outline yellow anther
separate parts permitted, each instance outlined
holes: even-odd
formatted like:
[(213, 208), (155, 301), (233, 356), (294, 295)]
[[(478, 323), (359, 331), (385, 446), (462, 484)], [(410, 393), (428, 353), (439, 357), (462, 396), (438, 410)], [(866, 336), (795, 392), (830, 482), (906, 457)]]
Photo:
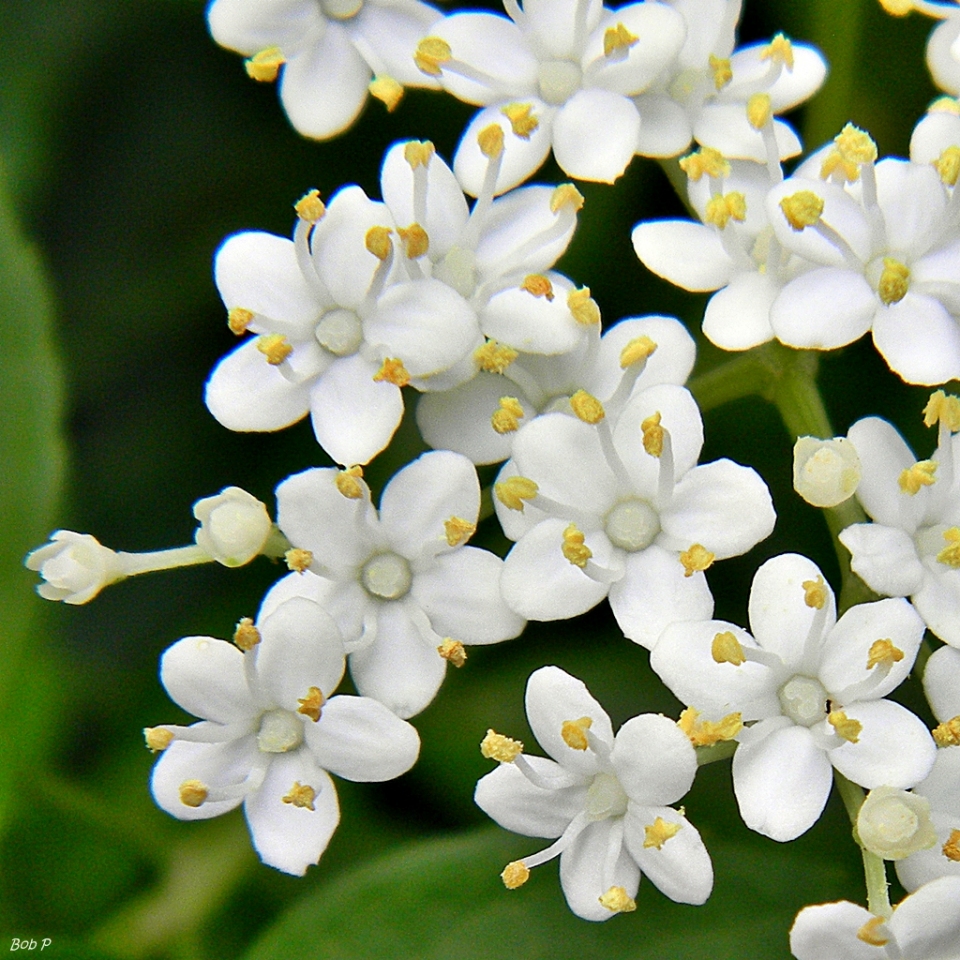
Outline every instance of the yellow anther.
[(146, 746), (153, 752), (160, 752), (166, 749), (175, 738), (174, 734), (170, 731), (161, 727), (148, 727), (143, 730)]
[(847, 123), (839, 134), (834, 139), (837, 148), (844, 157), (860, 164), (876, 162), (878, 155), (878, 149), (876, 143), (867, 132), (857, 127), (851, 123)]
[(293, 205), (299, 219), (312, 224), (317, 222), (322, 219), (326, 211), (326, 207), (320, 199), (320, 192), (316, 189), (311, 189)]
[(592, 556), (592, 551), (585, 544), (585, 536), (575, 524), (570, 524), (565, 529), (563, 533), (562, 554), (573, 565), (583, 569)]
[(682, 827), (681, 823), (667, 821), (658, 816), (653, 823), (644, 827), (645, 837), (643, 844), (644, 849), (654, 847), (659, 850), (671, 838), (677, 834)]
[(512, 103), (501, 108), (501, 112), (509, 120), (513, 133), (520, 138), (528, 140), (532, 134), (539, 126), (539, 120), (533, 113), (533, 103)]
[(763, 50), (760, 55), (760, 59), (769, 59), (786, 67), (787, 71), (792, 71), (794, 66), (794, 55), (791, 41), (782, 33), (778, 33)]
[(729, 84), (733, 78), (731, 62), (729, 58), (720, 58), (710, 54), (709, 59), (709, 67), (712, 73), (714, 85), (715, 89), (719, 91)]
[(730, 175), (731, 168), (729, 163), (720, 152), (713, 148), (703, 147), (701, 149), (679, 160), (679, 166), (691, 181), (699, 181), (705, 175), (717, 179), (725, 178)]
[(700, 544), (693, 544), (689, 549), (679, 555), (679, 559), (684, 568), (684, 577), (691, 577), (695, 572), (703, 572), (712, 565), (715, 559), (715, 555)]
[(605, 30), (603, 42), (605, 57), (610, 58), (625, 55), (629, 49), (637, 43), (639, 38), (630, 31), (622, 22), (618, 22), (616, 26)]
[(630, 340), (620, 352), (620, 369), (626, 369), (635, 363), (644, 361), (656, 351), (658, 344), (645, 334)]
[(261, 635), (251, 618), (242, 618), (238, 623), (235, 629), (233, 637), (233, 642), (241, 651), (246, 652), (257, 646), (261, 641)]
[(747, 100), (746, 111), (748, 121), (754, 129), (760, 130), (771, 121), (773, 114), (770, 95), (766, 93), (755, 93)]
[(388, 112), (393, 112), (399, 104), (404, 94), (404, 87), (395, 79), (387, 75), (378, 75), (372, 79), (368, 86), (369, 93), (384, 104)]
[(435, 145), (430, 141), (424, 141), (410, 140), (404, 146), (404, 157), (406, 161), (414, 171), (421, 166), (426, 168), (435, 152)]
[(848, 182), (854, 182), (859, 178), (860, 170), (860, 165), (852, 160), (847, 159), (837, 150), (832, 150), (824, 159), (821, 165), (820, 178), (826, 180), (830, 178), (839, 179)]
[(392, 249), (392, 241), (390, 235), (391, 231), (390, 228), (383, 226), (373, 226), (366, 231), (365, 240), (365, 246), (367, 250), (380, 260), (384, 261), (390, 256)]
[(803, 581), (801, 585), (804, 592), (804, 602), (809, 607), (817, 609), (823, 609), (829, 598), (829, 595), (826, 584), (822, 576), (819, 573), (816, 580), (811, 580)]
[(243, 62), (247, 73), (252, 79), (262, 82), (271, 82), (277, 79), (280, 67), (285, 63), (285, 57), (279, 47), (271, 47), (260, 51)]
[(810, 190), (803, 190), (783, 198), (780, 202), (781, 210), (792, 229), (798, 232), (817, 223), (822, 215), (824, 204), (824, 200)]
[(196, 808), (200, 807), (206, 800), (209, 794), (208, 789), (200, 780), (185, 780), (179, 787), (179, 797), (182, 804), (189, 807)]
[(309, 686), (306, 698), (298, 698), (298, 705), (297, 712), (309, 718), (314, 722), (318, 722), (320, 718), (325, 699), (320, 689), (315, 686)]
[(483, 345), (475, 350), (473, 356), (480, 369), (491, 373), (502, 374), (517, 358), (519, 354), (516, 350), (493, 339), (488, 339)]
[(292, 548), (287, 550), (284, 556), (286, 564), (290, 570), (301, 574), (305, 572), (310, 566), (313, 560), (313, 553), (308, 550), (300, 548)]
[(960, 431), (960, 400), (957, 396), (945, 394), (941, 389), (931, 395), (923, 411), (924, 417), (924, 424), (927, 428), (943, 421), (951, 432)]
[(827, 719), (839, 737), (851, 743), (857, 743), (862, 729), (862, 724), (855, 719), (849, 717), (841, 710), (834, 710), (828, 714)]
[(742, 645), (733, 633), (729, 631), (716, 633), (711, 645), (711, 653), (713, 660), (717, 663), (728, 663), (738, 666), (747, 661)]
[(467, 655), (463, 643), (457, 640), (450, 638), (445, 638), (441, 644), (437, 648), (440, 657), (449, 662), (456, 668), (463, 667), (467, 659)]
[(746, 217), (746, 199), (744, 193), (737, 191), (732, 191), (727, 194), (714, 196), (708, 201), (705, 212), (704, 222), (724, 229), (731, 218), (738, 222), (743, 222)]
[(503, 128), (497, 123), (493, 123), (480, 130), (477, 136), (477, 142), (482, 154), (490, 160), (497, 160), (501, 155), (504, 148), (504, 135)]
[(555, 214), (566, 206), (572, 207), (575, 212), (579, 212), (583, 207), (585, 199), (578, 189), (571, 183), (565, 183), (556, 186), (551, 196), (550, 205), (551, 212)]
[(359, 466), (354, 466), (339, 472), (338, 472), (335, 478), (335, 484), (340, 494), (348, 499), (359, 499), (363, 497), (364, 493), (364, 488), (360, 481), (363, 476), (363, 469)]
[(412, 223), (408, 228), (398, 228), (397, 232), (403, 245), (405, 254), (408, 259), (416, 259), (427, 254), (429, 247), (429, 237), (424, 228), (419, 223)]
[(509, 509), (522, 512), (524, 508), (524, 501), (531, 500), (536, 497), (538, 490), (537, 484), (530, 479), (520, 476), (513, 476), (494, 485), (494, 492), (500, 502)]
[(513, 861), (506, 866), (500, 875), (505, 887), (510, 890), (516, 889), (526, 883), (530, 875), (530, 871), (522, 861)]
[(886, 256), (883, 260), (883, 268), (878, 285), (878, 295), (882, 302), (887, 305), (900, 302), (909, 290), (910, 269), (901, 262)]
[(445, 534), (446, 540), (449, 546), (454, 547), (461, 545), (471, 538), (476, 531), (476, 525), (464, 519), (457, 516), (452, 516), (444, 522)]
[(571, 408), (578, 419), (590, 425), (594, 425), (602, 421), (606, 415), (603, 404), (595, 397), (584, 390), (579, 388), (571, 397), (569, 401)]
[(481, 753), (484, 758), (495, 760), (501, 763), (511, 763), (523, 752), (523, 743), (497, 733), (489, 728), (480, 745)]
[(288, 794), (281, 798), (283, 803), (288, 804), (311, 811), (315, 810), (314, 802), (316, 795), (315, 789), (308, 785), (302, 785), (297, 781), (295, 781)]
[(938, 465), (936, 461), (927, 460), (917, 462), (912, 466), (903, 470), (898, 477), (898, 484), (901, 491), (910, 495), (916, 495), (922, 487), (934, 484), (936, 480), (934, 475)]
[(897, 17), (903, 17), (910, 13), (914, 8), (914, 3), (910, 0), (879, 0), (880, 5), (887, 13)]
[(960, 176), (960, 146), (949, 146), (943, 150), (938, 159), (932, 162), (943, 183), (948, 186), (955, 187)]
[(379, 370), (373, 377), (374, 382), (388, 382), (399, 387), (404, 387), (408, 385), (410, 381), (410, 375), (401, 360), (397, 358), (387, 358), (383, 362)]
[(905, 655), (903, 651), (895, 646), (890, 639), (878, 639), (871, 646), (868, 652), (867, 669), (872, 669), (879, 665), (891, 666), (895, 663), (902, 661)]
[(955, 569), (960, 568), (960, 528), (955, 526), (943, 531), (943, 537), (948, 545), (937, 554), (937, 561), (945, 565)]
[(442, 76), (442, 65), (450, 60), (452, 56), (451, 47), (446, 41), (439, 37), (431, 36), (421, 40), (414, 55), (414, 60), (417, 66), (422, 72), (435, 77)]
[(591, 728), (593, 720), (589, 717), (585, 716), (575, 720), (564, 721), (561, 728), (561, 736), (565, 744), (572, 749), (582, 751), (588, 750), (589, 742), (586, 732)]
[(591, 298), (589, 288), (585, 287), (568, 293), (567, 302), (568, 308), (576, 321), (585, 326), (599, 325), (601, 321), (601, 316), (599, 308), (595, 301)]
[(932, 736), (938, 747), (956, 746), (960, 746), (960, 716), (956, 716), (938, 725), (932, 732)]
[(287, 341), (286, 337), (280, 334), (271, 334), (259, 336), (256, 342), (258, 351), (263, 354), (270, 365), (277, 366), (283, 363), (293, 351), (292, 345)]
[(231, 332), (237, 336), (242, 336), (247, 330), (254, 318), (254, 313), (247, 309), (239, 307), (233, 307), (228, 312), (228, 326)]
[(685, 733), (695, 747), (702, 747), (712, 746), (719, 742), (733, 740), (743, 728), (741, 712), (734, 712), (725, 716), (719, 721), (700, 720), (698, 711), (694, 707), (689, 707), (681, 713), (677, 726)]
[(948, 839), (944, 844), (942, 848), (943, 855), (948, 859), (954, 862), (960, 862), (960, 830), (953, 829), (950, 834)]
[(501, 435), (519, 430), (519, 420), (524, 417), (524, 411), (516, 397), (501, 397), (499, 401), (499, 408), (491, 415), (491, 424), (494, 430)]
[(650, 455), (658, 458), (662, 455), (666, 429), (661, 426), (661, 413), (657, 411), (642, 421), (641, 426), (644, 450)]
[[(874, 916), (859, 928), (856, 935), (858, 939), (872, 946), (881, 947), (890, 941), (886, 933), (885, 920), (879, 916)], [(881, 0), (882, 4), (891, 0)]]
[(552, 284), (549, 278), (541, 274), (528, 274), (520, 285), (520, 289), (525, 291), (536, 297), (544, 297), (547, 301), (552, 302), (555, 297)]
[(627, 894), (625, 888), (618, 886), (611, 886), (604, 894), (599, 897), (599, 901), (602, 906), (614, 913), (623, 913), (636, 911), (637, 906), (635, 900)]

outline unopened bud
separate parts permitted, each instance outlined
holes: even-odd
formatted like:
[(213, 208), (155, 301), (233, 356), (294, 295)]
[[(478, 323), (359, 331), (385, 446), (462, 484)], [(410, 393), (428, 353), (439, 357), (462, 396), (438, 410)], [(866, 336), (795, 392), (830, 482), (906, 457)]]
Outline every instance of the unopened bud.
[(794, 447), (793, 481), (796, 492), (807, 502), (816, 507), (833, 507), (845, 501), (855, 493), (861, 479), (861, 467), (858, 455), (851, 441), (842, 437), (825, 440), (809, 437), (799, 437)]

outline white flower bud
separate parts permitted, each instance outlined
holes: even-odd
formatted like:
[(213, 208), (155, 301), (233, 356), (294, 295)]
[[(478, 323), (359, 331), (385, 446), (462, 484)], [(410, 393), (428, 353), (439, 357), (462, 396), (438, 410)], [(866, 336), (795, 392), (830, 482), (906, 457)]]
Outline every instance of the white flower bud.
[(858, 814), (857, 829), (861, 842), (866, 849), (886, 860), (901, 860), (921, 850), (928, 849), (937, 843), (937, 834), (931, 819), (929, 801), (925, 797), (892, 787), (882, 786), (870, 791)]
[(50, 542), (28, 554), (24, 562), (29, 569), (39, 572), (45, 582), (38, 585), (37, 592), (46, 599), (77, 605), (86, 603), (98, 594), (102, 588), (123, 577), (125, 572), (116, 552), (100, 544), (93, 536), (60, 529), (52, 534)]
[(228, 487), (215, 496), (202, 499), (196, 502), (193, 512), (200, 525), (195, 534), (196, 543), (218, 562), (226, 566), (234, 567), (246, 564), (260, 553), (272, 529), (272, 522), (263, 503), (239, 487)]
[(845, 501), (855, 493), (861, 479), (861, 467), (859, 458), (853, 445), (848, 439), (841, 437), (825, 440), (812, 437), (799, 437), (794, 447), (794, 464), (793, 479), (795, 491), (806, 501), (815, 507), (833, 507)]

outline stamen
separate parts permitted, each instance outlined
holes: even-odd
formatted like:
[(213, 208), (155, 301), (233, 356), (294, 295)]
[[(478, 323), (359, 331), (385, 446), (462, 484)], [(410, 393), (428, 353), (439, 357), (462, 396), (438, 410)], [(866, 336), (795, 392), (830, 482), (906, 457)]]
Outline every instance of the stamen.
[(890, 639), (879, 639), (871, 645), (868, 653), (867, 668), (869, 671), (880, 664), (891, 668), (893, 664), (904, 660), (904, 652), (895, 646)]
[(923, 411), (924, 417), (924, 425), (929, 427), (939, 423), (945, 423), (950, 432), (960, 431), (960, 400), (957, 396), (945, 394), (943, 390), (936, 390), (930, 397)]
[(175, 738), (175, 735), (170, 731), (162, 727), (148, 727), (143, 730), (146, 746), (153, 752), (161, 752), (166, 749)]
[(467, 659), (466, 651), (462, 642), (449, 638), (445, 638), (442, 643), (437, 648), (439, 655), (457, 668), (463, 667)]
[(809, 607), (821, 610), (825, 607), (829, 596), (825, 582), (822, 575), (818, 575), (816, 580), (811, 580), (803, 581), (801, 585), (804, 592), (804, 602)]
[(242, 336), (247, 330), (249, 326), (254, 320), (254, 313), (247, 309), (239, 307), (234, 307), (229, 310), (228, 315), (228, 326), (231, 332), (237, 336)]
[(960, 716), (956, 716), (939, 724), (932, 732), (932, 736), (938, 747), (956, 746), (960, 746)]
[(644, 826), (645, 834), (643, 845), (644, 849), (653, 847), (660, 850), (665, 843), (679, 832), (683, 825), (679, 823), (666, 821), (661, 817), (657, 817), (653, 824)]
[(301, 785), (297, 780), (291, 788), (289, 793), (281, 798), (284, 804), (290, 804), (296, 807), (304, 808), (310, 811), (315, 811), (314, 801), (316, 797), (316, 791), (310, 785)]
[(743, 193), (738, 191), (732, 191), (727, 194), (713, 196), (708, 202), (705, 211), (704, 222), (724, 229), (732, 218), (735, 222), (743, 222), (746, 217), (746, 199)]
[(743, 730), (742, 713), (734, 712), (725, 716), (719, 721), (700, 720), (698, 711), (692, 707), (688, 707), (681, 714), (677, 722), (678, 727), (686, 734), (694, 747), (705, 747), (712, 746), (719, 742), (732, 740)]
[(878, 296), (884, 304), (888, 305), (899, 302), (907, 294), (909, 287), (908, 282), (910, 275), (910, 270), (905, 264), (891, 257), (884, 257), (883, 262), (883, 268), (878, 285)]
[(448, 545), (452, 547), (458, 546), (470, 539), (476, 531), (476, 525), (464, 519), (457, 516), (452, 516), (444, 522), (445, 534)]
[(778, 33), (760, 53), (760, 60), (769, 59), (786, 67), (787, 71), (792, 71), (794, 67), (794, 56), (791, 41), (782, 33)]
[(369, 93), (384, 104), (388, 113), (392, 113), (399, 104), (404, 94), (404, 87), (397, 80), (387, 75), (378, 75), (369, 83), (368, 88)]
[(856, 744), (859, 740), (859, 736), (862, 731), (862, 724), (855, 719), (850, 718), (841, 710), (835, 710), (828, 713), (827, 720), (834, 729), (837, 735), (848, 742)]
[(825, 201), (810, 190), (803, 190), (782, 199), (779, 204), (788, 223), (794, 231), (800, 232), (804, 229), (817, 223), (822, 215)]
[(725, 631), (716, 633), (711, 646), (711, 654), (714, 661), (719, 664), (728, 663), (739, 666), (746, 662), (746, 658), (743, 646), (731, 631)]
[(584, 568), (593, 555), (591, 549), (585, 545), (585, 536), (575, 524), (570, 524), (563, 532), (562, 554), (573, 565)]
[(960, 146), (948, 146), (940, 155), (938, 159), (932, 162), (939, 175), (941, 180), (946, 186), (955, 187), (960, 176)]
[(590, 717), (585, 716), (575, 720), (564, 721), (561, 730), (561, 736), (566, 745), (575, 750), (584, 751), (589, 747), (587, 732), (592, 725), (592, 721)]
[(709, 67), (712, 72), (714, 87), (717, 91), (721, 90), (731, 82), (733, 77), (731, 62), (729, 58), (719, 58), (711, 54), (709, 57)]
[(501, 112), (509, 121), (514, 135), (528, 141), (532, 134), (539, 126), (539, 120), (533, 113), (533, 103), (512, 103), (501, 108)]
[(412, 223), (408, 228), (398, 228), (397, 232), (404, 247), (405, 253), (408, 259), (416, 259), (425, 255), (429, 248), (429, 236), (419, 223)]
[(901, 491), (912, 496), (917, 494), (922, 487), (933, 485), (937, 481), (934, 475), (938, 465), (936, 461), (927, 460), (918, 462), (911, 467), (903, 470), (898, 477), (898, 484)]
[(201, 806), (207, 800), (209, 793), (209, 789), (200, 780), (186, 780), (180, 785), (179, 792), (179, 796), (181, 803), (188, 807), (197, 808)]
[(414, 55), (414, 60), (417, 66), (422, 72), (435, 77), (442, 76), (442, 65), (448, 62), (452, 57), (451, 45), (441, 38), (433, 36), (421, 40)]
[(636, 363), (644, 361), (656, 351), (658, 345), (649, 337), (644, 334), (630, 340), (621, 351), (619, 360), (621, 369), (626, 369)]
[(600, 904), (613, 913), (622, 913), (635, 911), (637, 907), (635, 900), (627, 895), (626, 890), (620, 886), (611, 886), (599, 899)]
[(691, 181), (698, 182), (704, 174), (714, 179), (720, 179), (728, 177), (731, 171), (730, 164), (719, 151), (709, 147), (704, 147), (680, 159), (679, 166)]
[(519, 430), (519, 420), (524, 417), (524, 410), (516, 397), (501, 397), (499, 401), (499, 408), (491, 415), (491, 424), (494, 430), (501, 435)]
[(510, 347), (502, 344), (493, 339), (487, 339), (484, 345), (474, 350), (474, 358), (480, 369), (490, 373), (503, 374), (507, 368), (516, 360), (519, 355), (517, 351)]
[(960, 568), (960, 528), (955, 526), (943, 531), (943, 537), (948, 545), (937, 554), (937, 561), (953, 568)]
[(364, 494), (364, 490), (360, 480), (363, 476), (363, 471), (361, 466), (354, 466), (336, 473), (335, 484), (341, 495), (348, 499), (358, 499), (362, 498)]
[(273, 366), (278, 366), (284, 362), (293, 351), (293, 347), (287, 340), (285, 336), (278, 334), (262, 335), (256, 341), (258, 351), (265, 356), (267, 363)]
[(948, 859), (954, 862), (960, 862), (960, 830), (953, 829), (950, 834), (948, 839), (944, 844), (942, 848), (943, 855)]
[(385, 261), (390, 255), (392, 251), (392, 241), (390, 237), (391, 229), (384, 226), (373, 226), (365, 234), (365, 248), (380, 260)]
[(524, 279), (519, 288), (525, 291), (536, 297), (544, 297), (548, 302), (552, 302), (555, 297), (552, 284), (548, 277), (539, 274), (529, 274)]
[(401, 360), (397, 358), (386, 358), (377, 373), (373, 377), (374, 382), (388, 382), (400, 387), (404, 387), (408, 385), (410, 381), (410, 375)]
[(562, 209), (571, 207), (576, 214), (582, 209), (585, 199), (578, 189), (571, 183), (565, 183), (557, 186), (551, 195), (550, 206), (551, 212), (556, 214)]
[(310, 224), (315, 224), (325, 216), (326, 208), (320, 198), (320, 192), (316, 189), (311, 189), (293, 205), (299, 219)]
[(663, 451), (665, 430), (661, 425), (661, 413), (657, 411), (643, 420), (641, 426), (644, 450), (651, 456), (661, 458)]
[(537, 496), (538, 486), (533, 480), (520, 476), (514, 476), (494, 484), (494, 492), (500, 502), (509, 509), (523, 512), (525, 500), (531, 500)]
[(500, 875), (505, 887), (509, 890), (516, 889), (526, 883), (530, 875), (530, 871), (526, 866), (522, 860), (510, 862), (504, 869)]
[(773, 115), (770, 95), (766, 93), (755, 93), (749, 98), (746, 108), (748, 121), (754, 129), (759, 130), (769, 124)]
[(684, 568), (684, 577), (689, 578), (696, 572), (703, 572), (712, 565), (715, 559), (715, 555), (700, 544), (693, 544), (689, 549), (679, 555), (679, 559)]
[(283, 53), (279, 47), (274, 46), (260, 51), (252, 57), (245, 60), (244, 65), (248, 76), (259, 82), (271, 82), (276, 80), (281, 66), (286, 62)]
[(309, 568), (313, 561), (313, 553), (308, 550), (300, 548), (292, 548), (284, 554), (286, 565), (292, 571), (302, 574)]
[(587, 424), (596, 425), (605, 418), (606, 414), (603, 404), (595, 397), (584, 390), (579, 388), (570, 398), (568, 402), (576, 417)]
[[(859, 928), (856, 935), (858, 939), (872, 946), (882, 947), (889, 942), (884, 918), (878, 916), (874, 916)], [(886, 4), (892, 2), (892, 0), (879, 0), (886, 8)]]
[(598, 325), (602, 322), (599, 307), (591, 297), (589, 288), (585, 287), (571, 292), (567, 298), (567, 305), (575, 320), (579, 323), (586, 326)]
[(622, 22), (618, 22), (616, 26), (605, 30), (603, 41), (604, 56), (610, 59), (616, 58), (621, 59), (626, 56), (630, 48), (636, 44), (639, 38), (626, 28)]
[(482, 154), (489, 160), (495, 160), (501, 157), (504, 147), (504, 137), (503, 128), (497, 123), (493, 123), (482, 129), (477, 136), (477, 142)]
[(246, 652), (252, 649), (261, 642), (261, 635), (251, 618), (242, 618), (237, 625), (233, 637), (233, 642), (241, 651)]
[(523, 743), (497, 733), (489, 728), (480, 745), (481, 753), (484, 758), (495, 760), (501, 763), (513, 762), (523, 753)]
[(315, 686), (309, 686), (306, 698), (298, 698), (298, 705), (297, 712), (309, 718), (314, 722), (318, 722), (320, 718), (325, 699), (320, 689)]
[(404, 157), (406, 161), (410, 166), (413, 171), (420, 167), (427, 168), (430, 161), (435, 152), (435, 145), (430, 141), (421, 141), (411, 140), (406, 143), (404, 147)]

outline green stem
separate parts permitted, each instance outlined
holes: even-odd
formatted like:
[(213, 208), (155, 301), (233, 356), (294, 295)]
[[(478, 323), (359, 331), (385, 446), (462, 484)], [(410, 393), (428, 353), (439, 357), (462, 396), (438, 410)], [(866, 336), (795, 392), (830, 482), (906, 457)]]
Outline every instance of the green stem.
[(722, 741), (710, 746), (695, 747), (698, 766), (701, 766), (732, 757), (736, 750), (738, 745), (736, 741), (730, 740), (726, 741)]
[(701, 411), (705, 412), (737, 399), (753, 395), (768, 396), (773, 380), (769, 365), (765, 363), (761, 351), (754, 350), (737, 355), (714, 368), (691, 379), (688, 383), (688, 387), (694, 396)]

